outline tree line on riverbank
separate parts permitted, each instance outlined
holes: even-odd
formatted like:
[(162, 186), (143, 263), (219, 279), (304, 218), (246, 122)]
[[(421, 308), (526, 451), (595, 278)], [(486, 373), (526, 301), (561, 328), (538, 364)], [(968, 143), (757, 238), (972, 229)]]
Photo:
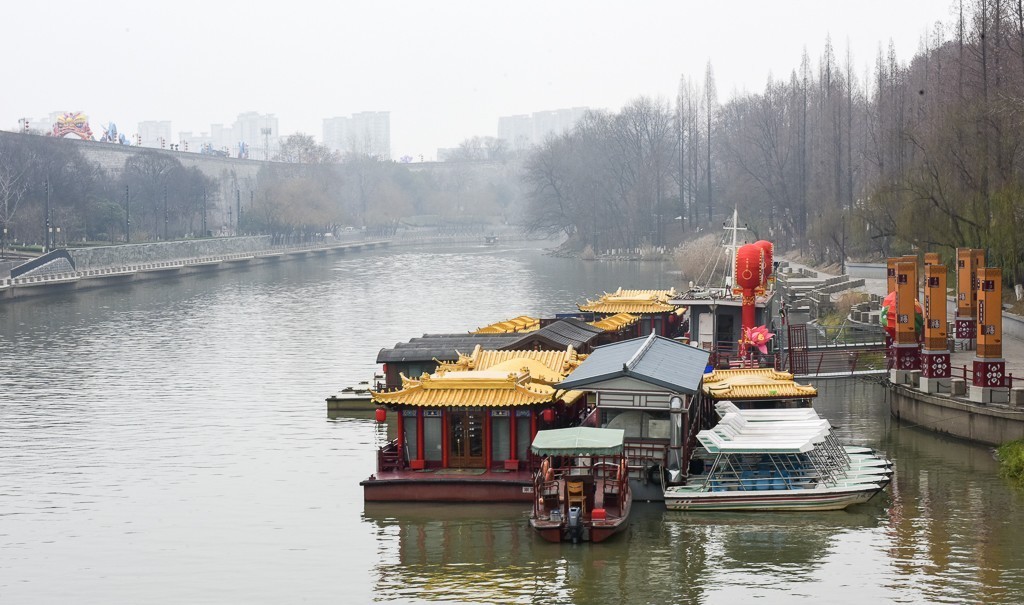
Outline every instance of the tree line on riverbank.
[(286, 138), (274, 162), (264, 163), (254, 180), (226, 172), (213, 179), (195, 166), (187, 167), (172, 153), (140, 148), (126, 159), (123, 169), (109, 172), (83, 154), (81, 145), (36, 135), (0, 133), (0, 235), (7, 228), (5, 243), (44, 245), (50, 232), (52, 246), (88, 242), (144, 241), (236, 233), (260, 233), (281, 235), (323, 233), (346, 226), (388, 236), (402, 225), (443, 224), (449, 229), (485, 229), (489, 222), (514, 220), (521, 198), (517, 163), (506, 161), (479, 162), (469, 158), (428, 169), (355, 153), (341, 156), (314, 142), (311, 136), (299, 134)]
[(798, 249), (815, 262), (840, 264), (842, 257), (881, 258), (920, 249), (939, 251), (950, 260), (956, 247), (984, 248), (990, 263), (1003, 267), (1008, 279), (1018, 283), (1024, 278), (1024, 238), (1021, 234), (1024, 157), (1024, 3), (1001, 0), (976, 0), (959, 3), (952, 23), (935, 23), (922, 38), (920, 51), (906, 64), (898, 61), (892, 43), (880, 50), (867, 69), (861, 68), (849, 51), (838, 51), (828, 39), (814, 61), (806, 51), (787, 77), (769, 78), (762, 92), (741, 93), (720, 104), (711, 62), (698, 78), (682, 77), (674, 103), (638, 98), (618, 112), (592, 112), (571, 131), (548, 139), (528, 158), (524, 169), (530, 195), (526, 221), (534, 230), (565, 233), (579, 248), (601, 249), (669, 244), (708, 228), (717, 230), (735, 206), (755, 238), (770, 238), (782, 249)]

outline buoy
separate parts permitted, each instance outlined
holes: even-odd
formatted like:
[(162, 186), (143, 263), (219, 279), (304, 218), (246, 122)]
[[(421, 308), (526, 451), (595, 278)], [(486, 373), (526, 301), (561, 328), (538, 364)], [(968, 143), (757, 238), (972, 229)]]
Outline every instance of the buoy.
[(376, 422), (381, 423), (386, 422), (386, 410), (383, 408), (377, 408), (375, 411), (375, 418)]

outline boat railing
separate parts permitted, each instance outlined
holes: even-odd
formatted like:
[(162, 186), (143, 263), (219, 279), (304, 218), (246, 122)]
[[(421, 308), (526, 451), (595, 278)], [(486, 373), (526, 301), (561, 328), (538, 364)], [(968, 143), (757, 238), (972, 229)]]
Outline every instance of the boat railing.
[(378, 449), (377, 456), (377, 472), (401, 470), (405, 468), (405, 461), (403, 452), (399, 451), (397, 438), (386, 443)]
[(648, 479), (647, 473), (656, 466), (664, 468), (666, 462), (669, 443), (668, 439), (660, 440), (633, 440), (627, 439), (624, 443), (624, 455), (627, 461), (629, 478), (644, 480)]

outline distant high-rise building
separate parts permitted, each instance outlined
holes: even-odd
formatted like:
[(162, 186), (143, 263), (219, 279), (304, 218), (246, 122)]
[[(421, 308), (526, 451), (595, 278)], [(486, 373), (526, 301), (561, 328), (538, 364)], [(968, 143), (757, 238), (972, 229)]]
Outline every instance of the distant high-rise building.
[(589, 109), (585, 107), (577, 107), (535, 112), (530, 115), (521, 115), (498, 117), (498, 137), (507, 141), (510, 149), (516, 151), (520, 151), (541, 143), (548, 136), (554, 134), (560, 134), (569, 130), (583, 117)]
[(365, 112), (355, 113), (348, 117), (327, 118), (323, 120), (323, 137), (324, 145), (333, 151), (341, 153), (358, 153), (387, 160), (391, 160), (390, 135), (390, 112)]
[[(260, 114), (256, 112), (247, 112), (239, 115), (231, 129), (232, 141), (226, 146), (230, 151), (231, 157), (237, 157), (239, 145), (244, 143), (248, 147), (249, 159), (272, 160), (279, 150), (280, 136), (278, 120), (273, 114)], [(217, 132), (211, 132), (212, 137), (217, 138)]]
[(161, 121), (143, 121), (138, 124), (137, 138), (135, 143), (144, 147), (153, 148), (169, 148), (169, 145), (173, 142), (171, 138), (171, 122), (166, 120)]

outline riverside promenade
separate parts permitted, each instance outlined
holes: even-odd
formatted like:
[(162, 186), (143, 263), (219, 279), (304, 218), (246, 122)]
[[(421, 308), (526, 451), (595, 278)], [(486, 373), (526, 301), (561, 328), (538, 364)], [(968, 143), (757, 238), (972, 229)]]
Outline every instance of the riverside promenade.
[[(1013, 440), (1024, 439), (1024, 317), (1009, 313), (1004, 310), (1003, 315), (1002, 355), (1005, 361), (1006, 387), (995, 389), (997, 401), (982, 403), (970, 400), (970, 388), (976, 351), (960, 346), (955, 347), (950, 356), (952, 388), (947, 393), (926, 393), (915, 384), (896, 384), (886, 379), (890, 411), (903, 425), (923, 428), (935, 432), (994, 446)], [(884, 265), (879, 265), (880, 276), (858, 275), (865, 283), (857, 290), (882, 297), (888, 293)], [(951, 296), (947, 301), (947, 320), (952, 323), (955, 313), (955, 301)], [(792, 267), (808, 267), (790, 261)], [(813, 268), (823, 277), (829, 274)]]
[[(83, 251), (83, 258), (76, 264), (70, 251), (57, 251), (25, 264), (38, 266), (16, 277), (0, 277), (0, 301), (11, 300), (43, 295), (55, 292), (102, 287), (155, 279), (159, 279), (253, 265), (296, 260), (313, 256), (336, 255), (390, 245), (390, 240), (333, 241), (287, 246), (275, 246), (261, 247), (256, 243), (237, 238), (235, 243), (245, 250), (232, 252), (225, 243), (229, 240), (218, 240), (226, 250), (214, 254), (186, 255), (182, 258), (158, 259), (162, 256), (184, 253), (170, 248), (185, 242), (174, 242), (136, 245), (134, 254), (102, 254), (92, 249)], [(120, 252), (128, 250), (131, 245), (106, 248)], [(146, 259), (146, 254), (137, 251), (143, 247), (151, 248)]]

